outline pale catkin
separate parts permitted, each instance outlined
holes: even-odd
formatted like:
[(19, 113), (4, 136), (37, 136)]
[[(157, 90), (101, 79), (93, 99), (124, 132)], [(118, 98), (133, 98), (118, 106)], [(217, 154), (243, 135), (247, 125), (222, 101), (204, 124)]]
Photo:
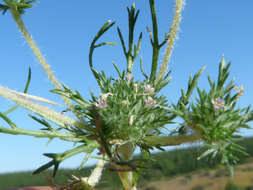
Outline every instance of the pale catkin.
[[(56, 89), (61, 89), (61, 87), (58, 81), (54, 75), (50, 68), (50, 65), (46, 63), (46, 61), (40, 50), (36, 44), (32, 37), (26, 28), (23, 22), (19, 13), (15, 10), (10, 9), (12, 15), (14, 19), (26, 41), (32, 50), (39, 61), (39, 62), (43, 68)], [(62, 98), (64, 101), (69, 107), (75, 113), (71, 102), (66, 98), (63, 95)]]
[(46, 103), (58, 106), (62, 106), (61, 105), (50, 100), (40, 97), (24, 93), (15, 91), (8, 89), (11, 91), (17, 94), (18, 95), (22, 96), (22, 97), (35, 100)]
[(185, 1), (183, 0), (176, 0), (176, 3), (174, 16), (172, 25), (170, 30), (169, 37), (166, 48), (165, 54), (162, 65), (161, 66), (158, 74), (157, 81), (159, 81), (163, 78), (164, 74), (167, 70), (168, 63), (172, 53), (173, 47), (174, 49), (174, 44), (176, 39), (178, 30), (179, 28), (179, 24), (181, 20), (183, 7), (184, 7)]
[(43, 117), (54, 123), (63, 127), (67, 124), (82, 128), (83, 126), (82, 124), (77, 121), (70, 118), (50, 109), (47, 107), (33, 102), (27, 99), (23, 96), (22, 96), (18, 93), (16, 93), (16, 91), (0, 86), (0, 96), (5, 97), (5, 98), (15, 102), (19, 105)]
[(104, 166), (106, 162), (106, 161), (102, 159), (100, 160), (99, 160), (97, 164), (95, 169), (93, 170), (92, 174), (88, 177), (87, 182), (91, 187), (95, 187), (95, 186), (99, 181), (102, 175), (102, 173)]

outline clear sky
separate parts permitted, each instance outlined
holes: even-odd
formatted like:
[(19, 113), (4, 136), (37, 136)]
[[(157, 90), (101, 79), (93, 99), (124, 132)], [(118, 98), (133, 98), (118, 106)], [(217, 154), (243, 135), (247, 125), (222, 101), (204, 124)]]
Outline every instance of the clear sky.
[[(102, 38), (106, 41), (115, 41), (119, 45), (99, 48), (94, 52), (94, 65), (97, 70), (104, 70), (114, 76), (116, 75), (111, 62), (115, 62), (121, 70), (126, 68), (126, 63), (117, 34), (116, 26), (120, 27), (127, 40), (127, 15), (126, 6), (130, 6), (135, 1), (129, 0), (120, 1), (116, 0), (89, 0), (62, 1), (42, 0), (33, 8), (27, 11), (23, 18), (30, 32), (41, 49), (57, 78), (68, 86), (79, 91), (85, 98), (89, 99), (89, 88), (97, 94), (99, 93), (96, 83), (88, 66), (88, 54), (90, 44), (95, 34), (107, 19), (116, 21), (116, 25)], [(231, 76), (235, 78), (236, 84), (244, 86), (245, 92), (239, 101), (241, 108), (253, 103), (253, 86), (252, 82), (253, 58), (253, 28), (252, 24), (253, 14), (253, 0), (238, 1), (232, 0), (214, 0), (210, 1), (196, 0), (188, 0), (184, 9), (180, 30), (169, 65), (172, 70), (172, 81), (163, 91), (168, 97), (169, 102), (177, 100), (180, 94), (180, 88), (186, 88), (189, 75), (195, 73), (204, 66), (208, 66), (199, 81), (200, 88), (208, 88), (207, 77), (209, 73), (213, 79), (217, 77), (218, 64), (223, 54), (227, 60), (232, 62), (231, 71)], [(19, 91), (23, 90), (27, 76), (28, 66), (32, 68), (32, 78), (29, 93), (62, 103), (58, 96), (47, 91), (54, 88), (47, 77), (18, 30), (9, 13), (0, 17), (0, 25), (1, 29), (0, 36), (0, 84)], [(72, 147), (72, 143), (65, 143), (55, 140), (46, 146), (47, 140), (23, 136), (15, 136), (0, 134), (0, 173), (11, 171), (29, 170), (37, 168), (49, 160), (41, 154), (51, 152), (61, 152)], [(141, 11), (137, 23), (136, 36), (143, 30), (143, 42), (140, 54), (143, 58), (144, 70), (149, 74), (152, 54), (146, 26), (152, 29), (148, 0), (136, 0), (136, 7)], [(163, 40), (164, 33), (169, 31), (174, 7), (174, 0), (156, 0), (160, 40)], [(21, 128), (38, 129), (43, 127), (26, 116), (28, 112), (20, 108), (8, 116)], [(81, 156), (63, 162), (62, 167), (77, 167), (80, 162)], [(14, 104), (0, 97), (0, 111), (4, 111)], [(137, 79), (143, 79), (139, 73), (139, 56), (135, 65), (134, 73)], [(253, 131), (243, 131), (243, 135), (250, 135)], [(164, 50), (162, 50), (159, 60), (161, 64)], [(0, 125), (6, 125), (1, 120)]]

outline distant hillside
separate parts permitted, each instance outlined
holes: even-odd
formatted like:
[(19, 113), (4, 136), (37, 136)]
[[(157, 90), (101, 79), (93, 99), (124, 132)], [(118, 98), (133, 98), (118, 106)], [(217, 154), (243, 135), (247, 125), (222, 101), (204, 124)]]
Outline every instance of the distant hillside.
[[(253, 159), (248, 163), (241, 164), (235, 167), (235, 175), (233, 179), (230, 178), (228, 170), (224, 167), (218, 167), (215, 169), (201, 169), (193, 172), (170, 178), (163, 178), (159, 180), (153, 181), (149, 183), (143, 184), (139, 187), (139, 190), (253, 190)], [(111, 188), (103, 189), (104, 190), (112, 190)]]
[[(139, 183), (141, 187), (145, 188), (145, 190), (158, 190), (156, 184), (159, 180), (161, 184), (168, 182), (168, 179), (177, 179), (176, 176), (182, 176), (178, 179), (187, 179), (189, 178), (194, 179), (194, 177), (189, 177), (191, 173), (197, 171), (198, 175), (216, 176), (215, 178), (217, 181), (217, 173), (221, 172), (225, 175), (227, 175), (225, 170), (219, 166), (218, 167), (217, 161), (213, 161), (206, 159), (197, 161), (197, 156), (198, 158), (200, 152), (199, 147), (193, 147), (185, 149), (176, 149), (171, 151), (154, 154), (152, 156), (153, 162), (148, 163), (148, 169), (144, 170), (140, 178), (140, 182)], [(14, 173), (0, 174), (0, 190), (2, 190), (14, 187), (20, 187), (36, 185), (48, 185), (49, 183), (45, 176), (50, 176), (50, 171), (44, 174), (32, 176), (30, 171), (26, 172), (20, 172)], [(96, 189), (102, 189), (119, 190), (120, 182), (116, 173), (105, 170), (101, 182)], [(71, 174), (78, 176), (88, 176), (93, 167), (80, 170), (74, 170), (61, 169), (58, 173), (56, 178), (54, 182), (56, 184), (63, 184), (69, 178)], [(246, 148), (251, 157), (253, 157), (253, 137), (242, 139), (239, 143)], [(245, 157), (239, 154), (240, 160), (241, 158), (240, 164), (245, 163), (250, 161), (249, 157)], [(253, 170), (253, 166), (249, 166), (251, 162), (247, 163), (246, 170)], [(154, 184), (152, 188), (148, 188), (148, 184)], [(199, 187), (195, 187), (197, 188), (192, 190), (204, 190)], [(253, 172), (252, 172), (251, 176), (253, 181)], [(179, 185), (176, 189), (180, 190)], [(183, 173), (186, 176), (182, 177)], [(212, 171), (211, 169), (217, 169)]]

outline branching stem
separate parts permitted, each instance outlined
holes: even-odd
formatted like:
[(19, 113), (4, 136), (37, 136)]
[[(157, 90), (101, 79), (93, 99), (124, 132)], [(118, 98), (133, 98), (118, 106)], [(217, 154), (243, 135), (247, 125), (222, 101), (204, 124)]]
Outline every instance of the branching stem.
[(145, 140), (146, 141), (148, 145), (153, 146), (170, 146), (179, 145), (185, 143), (189, 143), (194, 142), (200, 140), (201, 137), (199, 133), (197, 132), (193, 133), (195, 134), (189, 135), (171, 136), (154, 136), (146, 137)]
[[(126, 169), (127, 166), (114, 165), (119, 170), (118, 174), (120, 178), (125, 190), (137, 190), (137, 188), (135, 184), (134, 183), (133, 175), (133, 171), (119, 171)], [(119, 150), (119, 152), (124, 160), (130, 160), (132, 156), (135, 149), (135, 147), (132, 143), (129, 143), (122, 145)]]
[(47, 132), (31, 130), (24, 129), (18, 128), (8, 128), (0, 126), (0, 133), (3, 133), (15, 135), (26, 135), (35, 137), (40, 138), (50, 138), (48, 139), (58, 138), (65, 141), (76, 142), (77, 142), (83, 139), (79, 138), (78, 138), (71, 134), (67, 133), (59, 132), (60, 131), (51, 132)]
[(151, 37), (153, 37), (153, 39), (151, 39), (151, 42), (153, 47), (152, 64), (150, 79), (153, 80), (155, 80), (157, 69), (159, 54), (160, 46), (159, 48), (158, 32), (158, 28), (156, 14), (154, 0), (149, 0), (150, 7), (152, 19), (153, 27), (153, 32)]

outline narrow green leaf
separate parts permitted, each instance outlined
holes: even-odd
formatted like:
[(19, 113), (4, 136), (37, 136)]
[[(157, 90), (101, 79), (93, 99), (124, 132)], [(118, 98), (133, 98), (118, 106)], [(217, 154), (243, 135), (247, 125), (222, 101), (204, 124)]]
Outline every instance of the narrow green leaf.
[(112, 63), (119, 76), (119, 78), (123, 78), (122, 77), (121, 73), (119, 69), (115, 63)]
[(12, 129), (16, 129), (17, 127), (5, 114), (0, 112), (0, 116), (3, 120), (9, 124)]
[(120, 39), (123, 50), (124, 53), (127, 58), (127, 53), (125, 44), (124, 39), (119, 27), (117, 27), (118, 34)]
[(144, 71), (142, 61), (142, 55), (140, 58), (140, 66), (141, 72), (145, 78), (146, 79), (148, 79), (148, 77), (146, 73)]

